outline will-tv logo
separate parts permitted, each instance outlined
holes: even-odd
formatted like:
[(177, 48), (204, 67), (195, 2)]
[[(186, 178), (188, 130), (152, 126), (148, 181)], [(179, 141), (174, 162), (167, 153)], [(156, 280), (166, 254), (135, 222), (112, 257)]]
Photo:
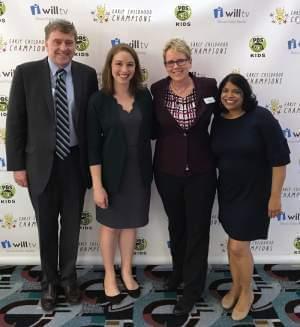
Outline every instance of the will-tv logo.
[(289, 128), (286, 128), (282, 130), (285, 137), (289, 142), (299, 142), (300, 140), (300, 130), (293, 130)]
[(300, 213), (298, 212), (291, 214), (287, 214), (284, 212), (279, 213), (277, 216), (276, 215), (278, 221), (284, 222), (285, 221), (295, 221), (299, 222), (300, 220)]
[(292, 39), (288, 41), (288, 49), (290, 50), (299, 49), (300, 47), (300, 41), (299, 41), (295, 39)]
[(18, 248), (36, 248), (37, 244), (38, 243), (26, 241), (19, 241), (15, 242), (8, 240), (2, 240), (1, 239), (0, 244), (3, 249)]
[(67, 9), (61, 8), (57, 6), (51, 6), (46, 8), (42, 7), (38, 4), (34, 4), (30, 6), (31, 14), (35, 16), (38, 15), (67, 15), (68, 11)]
[(239, 8), (232, 9), (228, 10), (224, 10), (222, 7), (218, 7), (213, 9), (214, 18), (246, 18), (248, 17), (250, 13)]
[(4, 158), (2, 157), (0, 157), (0, 170), (2, 167), (2, 169), (6, 167), (6, 163)]

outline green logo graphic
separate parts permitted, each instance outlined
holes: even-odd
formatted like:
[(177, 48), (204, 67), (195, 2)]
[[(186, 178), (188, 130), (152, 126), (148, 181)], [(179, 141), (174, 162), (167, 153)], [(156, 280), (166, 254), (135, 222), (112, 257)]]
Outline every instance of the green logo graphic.
[(256, 37), (251, 38), (249, 42), (249, 46), (252, 51), (256, 53), (262, 52), (266, 47), (267, 45), (266, 40), (265, 38), (260, 36), (256, 36)]
[(0, 112), (2, 112), (7, 111), (8, 101), (8, 97), (6, 96), (0, 95)]
[(95, 16), (94, 21), (97, 21), (101, 23), (106, 22), (108, 22), (109, 18), (110, 12), (106, 10), (106, 5), (99, 5), (101, 6), (97, 6), (96, 10), (91, 12), (94, 16)]
[(6, 51), (6, 47), (7, 43), (1, 35), (0, 36), (0, 52), (4, 52)]
[(4, 15), (5, 11), (6, 11), (6, 7), (3, 1), (0, 1), (0, 16)]
[(5, 199), (9, 199), (13, 197), (14, 196), (16, 191), (14, 186), (11, 184), (4, 184), (0, 185), (0, 196)]
[(83, 211), (81, 217), (81, 225), (87, 226), (88, 225), (92, 222), (93, 219), (92, 214), (86, 211)]
[(181, 21), (185, 21), (189, 19), (191, 17), (192, 13), (191, 7), (187, 5), (183, 4), (178, 6), (175, 9), (175, 15), (177, 19)]
[(298, 236), (294, 241), (294, 247), (298, 250), (300, 250), (300, 237)]
[(141, 67), (142, 77), (142, 82), (146, 82), (148, 80), (149, 76), (149, 74), (147, 69), (143, 67), (142, 69)]
[(272, 19), (272, 23), (281, 24), (285, 24), (287, 23), (287, 19), (289, 15), (286, 12), (284, 8), (276, 8), (274, 13), (273, 11), (270, 15)]
[(147, 240), (145, 239), (137, 239), (136, 241), (135, 250), (138, 251), (144, 251), (146, 249), (147, 245)]
[(1, 227), (4, 228), (11, 229), (16, 227), (16, 222), (18, 222), (14, 218), (12, 214), (6, 214), (3, 216), (3, 220), (0, 219), (0, 220), (2, 223)]
[(87, 49), (89, 46), (89, 41), (87, 37), (82, 34), (80, 34), (77, 36), (76, 45), (76, 50), (79, 51), (83, 51), (87, 50)]
[(278, 99), (271, 99), (270, 104), (266, 105), (266, 108), (270, 110), (273, 114), (280, 114), (281, 112), (282, 106), (279, 101)]
[(0, 144), (2, 143), (6, 143), (5, 142), (6, 129), (4, 128), (0, 128)]

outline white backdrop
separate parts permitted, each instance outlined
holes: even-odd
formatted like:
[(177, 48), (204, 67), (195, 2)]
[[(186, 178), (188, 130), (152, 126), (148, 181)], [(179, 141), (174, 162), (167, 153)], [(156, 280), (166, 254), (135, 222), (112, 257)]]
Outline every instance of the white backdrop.
[[(162, 58), (162, 49), (167, 40), (174, 37), (184, 38), (191, 47), (193, 55), (193, 72), (199, 76), (215, 77), (219, 81), (227, 74), (234, 71), (239, 72), (248, 78), (258, 98), (260, 104), (267, 107), (280, 121), (292, 153), (283, 195), (284, 212), (271, 222), (269, 239), (251, 242), (256, 262), (267, 263), (285, 262), (298, 263), (300, 256), (300, 214), (299, 205), (300, 187), (299, 183), (300, 163), (299, 149), (300, 135), (300, 98), (299, 87), (300, 65), (300, 3), (296, 0), (254, 0), (246, 2), (239, 0), (216, 0), (204, 1), (194, 0), (183, 2), (169, 1), (123, 0), (103, 1), (55, 0), (51, 1), (37, 0), (0, 0), (0, 171), (0, 264), (35, 264), (39, 262), (38, 241), (35, 219), (26, 189), (21, 188), (14, 183), (11, 173), (6, 172), (5, 141), (5, 127), (9, 90), (15, 66), (23, 62), (40, 59), (45, 56), (43, 27), (52, 19), (63, 18), (73, 21), (78, 31), (79, 36), (75, 60), (91, 65), (97, 70), (100, 80), (102, 67), (107, 52), (112, 45), (119, 42), (129, 43), (138, 53), (143, 69), (145, 82), (148, 86), (165, 75)], [(170, 262), (168, 243), (167, 221), (154, 185), (149, 225), (140, 230), (136, 248), (135, 263), (155, 264)], [(98, 226), (90, 193), (88, 191), (82, 220), (79, 253), (79, 263), (99, 263)], [(215, 205), (212, 218), (209, 262), (214, 263), (226, 263), (226, 237), (217, 219), (217, 205)]]

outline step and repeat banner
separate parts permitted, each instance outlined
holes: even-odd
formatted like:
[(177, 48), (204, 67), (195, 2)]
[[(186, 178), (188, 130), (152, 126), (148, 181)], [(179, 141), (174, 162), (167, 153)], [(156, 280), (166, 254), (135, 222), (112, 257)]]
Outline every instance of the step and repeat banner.
[[(267, 107), (280, 122), (290, 147), (292, 163), (288, 167), (287, 177), (282, 196), (284, 212), (271, 221), (269, 240), (259, 240), (251, 243), (256, 262), (261, 263), (285, 262), (298, 263), (300, 259), (300, 211), (299, 207), (300, 189), (300, 94), (299, 90), (300, 74), (300, 2), (296, 0), (254, 0), (247, 2), (241, 0), (205, 1), (194, 0), (181, 2), (174, 1), (118, 0), (88, 0), (83, 2), (78, 0), (21, 0), (0, 0), (0, 170), (0, 257), (0, 264), (39, 264), (38, 240), (36, 222), (26, 189), (19, 187), (14, 181), (10, 172), (6, 172), (5, 129), (10, 87), (16, 64), (46, 57), (44, 42), (44, 27), (51, 19), (62, 18), (74, 22), (78, 32), (75, 60), (95, 67), (101, 82), (101, 72), (107, 52), (113, 45), (123, 42), (130, 44), (138, 53), (142, 65), (144, 81), (149, 86), (166, 75), (163, 64), (162, 51), (165, 43), (171, 38), (177, 37), (185, 39), (192, 49), (193, 73), (199, 76), (215, 77), (219, 81), (229, 72), (239, 72), (248, 78), (261, 105)], [(154, 184), (153, 189), (149, 225), (139, 230), (135, 253), (135, 263), (161, 264), (170, 262), (167, 220)], [(81, 234), (79, 246), (79, 264), (100, 264), (98, 236), (99, 226), (95, 219), (95, 211), (90, 190), (87, 194), (81, 225)], [(227, 237), (217, 220), (217, 202), (214, 207), (211, 223), (211, 236), (209, 260), (212, 264), (226, 262), (226, 247)]]

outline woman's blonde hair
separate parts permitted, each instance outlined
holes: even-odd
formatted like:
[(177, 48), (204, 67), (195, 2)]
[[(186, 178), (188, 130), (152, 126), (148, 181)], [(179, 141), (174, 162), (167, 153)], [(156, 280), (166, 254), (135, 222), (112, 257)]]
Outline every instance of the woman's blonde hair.
[(183, 53), (190, 61), (191, 57), (191, 50), (190, 48), (184, 40), (177, 38), (173, 38), (167, 42), (163, 50), (163, 56), (164, 62), (166, 57), (166, 52), (170, 49), (174, 50), (175, 51)]

